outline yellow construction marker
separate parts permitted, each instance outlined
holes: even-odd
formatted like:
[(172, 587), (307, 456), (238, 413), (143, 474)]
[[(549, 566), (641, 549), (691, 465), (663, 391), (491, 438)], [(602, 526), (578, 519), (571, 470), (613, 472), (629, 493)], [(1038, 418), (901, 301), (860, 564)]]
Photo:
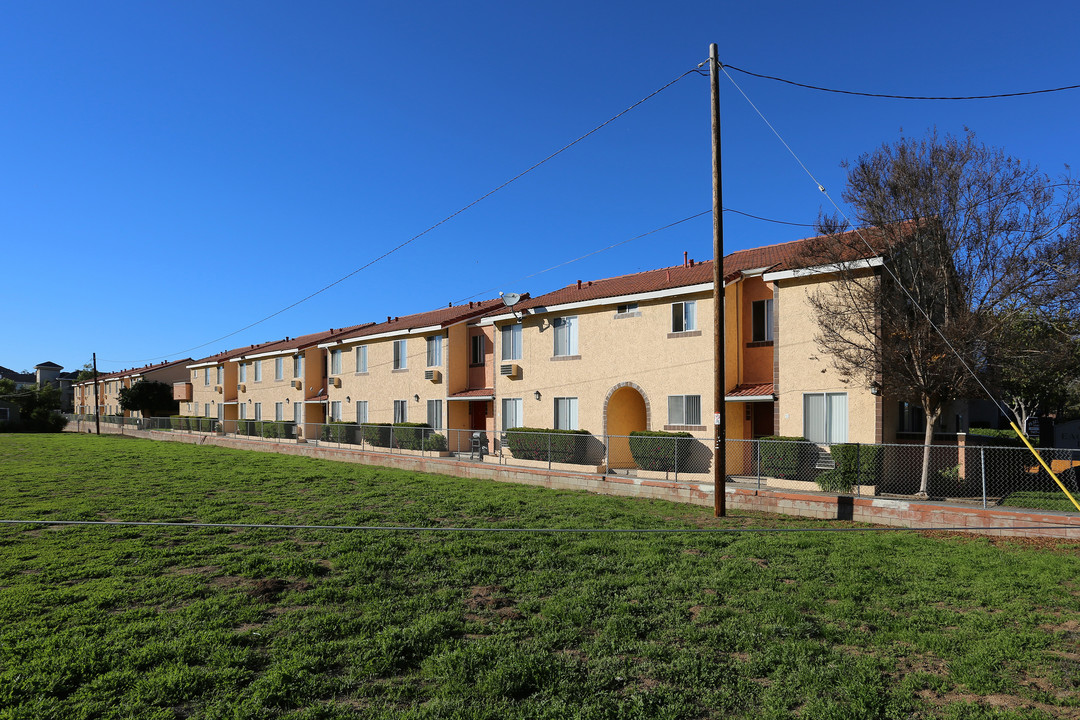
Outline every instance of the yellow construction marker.
[(1080, 512), (1080, 504), (1069, 492), (1057, 476), (1033, 447), (1027, 438), (1019, 429), (1014, 422), (1010, 421), (1010, 425), (1019, 438), (1022, 440), (1035, 457), (1041, 466), (1048, 472), (1050, 476), (1061, 489), (1076, 508)]

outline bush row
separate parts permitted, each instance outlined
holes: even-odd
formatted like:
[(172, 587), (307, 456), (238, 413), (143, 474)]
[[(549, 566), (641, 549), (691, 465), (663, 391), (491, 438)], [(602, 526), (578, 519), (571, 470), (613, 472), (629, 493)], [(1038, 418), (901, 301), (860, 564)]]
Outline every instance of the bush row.
[(365, 424), (361, 426), (345, 421), (333, 421), (323, 426), (321, 436), (323, 440), (341, 443), (363, 443), (376, 447), (380, 447), (439, 452), (447, 450), (448, 444), (445, 436), (434, 432), (428, 423), (387, 423)]
[(514, 458), (530, 460), (545, 461), (573, 464), (585, 464), (587, 453), (587, 439), (592, 434), (585, 430), (562, 430), (546, 428), (537, 428), (519, 427), (506, 430), (507, 444)]
[(692, 471), (694, 451), (697, 441), (689, 432), (631, 431), (629, 438), (629, 445), (632, 456), (638, 467), (643, 470), (683, 473)]

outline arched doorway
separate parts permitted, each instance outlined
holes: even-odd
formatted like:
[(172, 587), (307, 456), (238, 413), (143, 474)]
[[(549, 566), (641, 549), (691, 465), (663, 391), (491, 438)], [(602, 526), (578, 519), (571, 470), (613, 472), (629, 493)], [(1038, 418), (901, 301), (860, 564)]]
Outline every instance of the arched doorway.
[(649, 426), (649, 407), (647, 399), (639, 387), (632, 383), (621, 383), (610, 390), (604, 408), (605, 430), (608, 441), (608, 468), (613, 469), (624, 469), (637, 468), (630, 450), (628, 436), (632, 431), (647, 430)]

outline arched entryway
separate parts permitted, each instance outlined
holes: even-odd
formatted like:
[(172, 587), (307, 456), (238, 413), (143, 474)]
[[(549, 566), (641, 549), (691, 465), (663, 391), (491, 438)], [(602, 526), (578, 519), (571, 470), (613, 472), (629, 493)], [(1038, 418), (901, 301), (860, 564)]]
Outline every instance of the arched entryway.
[(604, 408), (605, 431), (608, 441), (608, 467), (614, 469), (627, 469), (636, 467), (631, 453), (627, 436), (633, 431), (647, 430), (649, 426), (649, 403), (642, 389), (633, 383), (621, 383), (609, 391)]

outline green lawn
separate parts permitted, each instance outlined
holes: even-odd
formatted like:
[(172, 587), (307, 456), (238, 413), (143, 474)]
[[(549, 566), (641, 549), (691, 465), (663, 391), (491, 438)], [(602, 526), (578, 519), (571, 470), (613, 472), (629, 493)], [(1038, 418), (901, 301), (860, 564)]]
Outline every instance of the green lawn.
[[(112, 527), (0, 526), (0, 718), (832, 718), (1080, 718), (1080, 546), (913, 533), (548, 534)], [(0, 435), (0, 514), (6, 519), (32, 518), (364, 525), (649, 528), (809, 528), (854, 526), (743, 514), (717, 521), (706, 508), (562, 492), (267, 454), (116, 437)]]
[(1000, 501), (998, 505), (1016, 508), (1036, 509), (1075, 513), (1076, 508), (1064, 493), (1059, 491), (1051, 492), (1020, 491), (1011, 493)]

